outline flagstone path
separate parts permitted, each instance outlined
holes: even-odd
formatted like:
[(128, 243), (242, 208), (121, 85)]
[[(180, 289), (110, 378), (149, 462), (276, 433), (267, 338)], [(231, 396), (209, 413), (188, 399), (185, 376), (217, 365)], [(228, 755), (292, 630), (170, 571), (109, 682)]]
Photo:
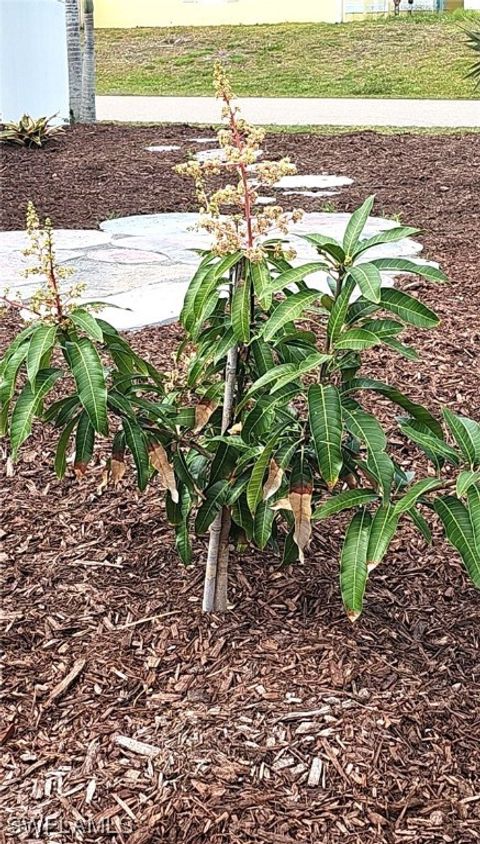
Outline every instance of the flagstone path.
[[(101, 224), (101, 230), (59, 230), (54, 233), (58, 261), (75, 269), (75, 275), (61, 283), (66, 287), (78, 281), (86, 284), (85, 301), (102, 299), (107, 306), (101, 315), (119, 329), (136, 329), (146, 325), (169, 323), (178, 317), (189, 281), (198, 262), (198, 254), (192, 250), (209, 248), (209, 235), (194, 229), (198, 218), (195, 213), (164, 213), (107, 220)], [(24, 257), (21, 252), (27, 245), (26, 233), (18, 231), (0, 231), (0, 291), (8, 287), (11, 296), (19, 294), (26, 301), (38, 285), (38, 276), (25, 277), (23, 273), (31, 260)], [(295, 266), (315, 259), (316, 253), (307, 242), (296, 236), (305, 233), (320, 232), (341, 240), (350, 214), (314, 212), (305, 214), (301, 222), (293, 227), (289, 240), (297, 252)], [(409, 238), (395, 243), (385, 244), (369, 251), (368, 257), (407, 257), (414, 259), (422, 250), (421, 244)], [(363, 235), (368, 237), (398, 224), (382, 218), (370, 217)], [(309, 286), (327, 292), (327, 276), (323, 273), (316, 273), (308, 278)], [(391, 286), (394, 280), (394, 274), (384, 273), (384, 284)]]

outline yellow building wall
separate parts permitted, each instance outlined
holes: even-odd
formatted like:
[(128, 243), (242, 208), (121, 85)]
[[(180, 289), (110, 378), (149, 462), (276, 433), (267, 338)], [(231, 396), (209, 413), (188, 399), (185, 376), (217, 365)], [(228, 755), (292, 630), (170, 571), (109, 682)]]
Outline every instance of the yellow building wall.
[(273, 0), (95, 0), (95, 25), (99, 28), (123, 28), (146, 27), (230, 25), (293, 22), (312, 22), (316, 21), (337, 22), (341, 21), (342, 0)]

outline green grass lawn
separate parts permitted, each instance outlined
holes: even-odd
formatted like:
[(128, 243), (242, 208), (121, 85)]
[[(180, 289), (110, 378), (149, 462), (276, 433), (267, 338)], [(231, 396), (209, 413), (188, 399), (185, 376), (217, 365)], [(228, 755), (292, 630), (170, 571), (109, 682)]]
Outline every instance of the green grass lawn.
[(237, 94), (245, 96), (392, 97), (407, 98), (472, 98), (480, 94), (465, 76), (474, 58), (466, 47), (463, 28), (480, 29), (480, 13), (456, 13), (448, 15), (426, 14), (369, 20), (340, 25), (322, 24), (286, 24), (276, 25), (97, 30), (97, 84), (99, 94), (176, 95), (212, 95), (212, 64), (219, 56), (228, 66), (231, 79)]

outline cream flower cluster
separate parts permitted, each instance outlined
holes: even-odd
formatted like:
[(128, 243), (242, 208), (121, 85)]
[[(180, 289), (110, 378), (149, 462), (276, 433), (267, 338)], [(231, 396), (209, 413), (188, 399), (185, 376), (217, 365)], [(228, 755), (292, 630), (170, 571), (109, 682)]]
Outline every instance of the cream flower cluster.
[[(214, 84), (217, 97), (223, 100), (222, 116), (227, 125), (216, 132), (220, 149), (218, 158), (202, 161), (190, 160), (176, 167), (176, 171), (193, 179), (200, 210), (199, 226), (213, 235), (213, 251), (218, 255), (225, 255), (241, 250), (251, 261), (261, 261), (265, 253), (262, 241), (274, 230), (286, 235), (291, 223), (299, 220), (303, 214), (299, 209), (287, 214), (280, 205), (255, 207), (258, 196), (257, 188), (272, 186), (284, 176), (294, 174), (297, 170), (287, 157), (278, 161), (260, 160), (262, 143), (265, 136), (264, 130), (253, 126), (239, 116), (239, 109), (233, 103), (235, 98), (223, 67), (218, 62), (215, 67)], [(229, 179), (236, 178), (235, 182), (228, 181), (219, 189), (209, 190), (209, 180), (220, 175)]]

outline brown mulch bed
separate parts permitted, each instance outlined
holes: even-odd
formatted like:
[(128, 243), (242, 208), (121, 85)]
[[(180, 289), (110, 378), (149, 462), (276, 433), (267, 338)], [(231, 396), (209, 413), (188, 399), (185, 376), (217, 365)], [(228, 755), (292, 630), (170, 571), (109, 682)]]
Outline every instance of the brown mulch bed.
[[(35, 432), (12, 479), (1, 469), (0, 561), (4, 569), (5, 663), (0, 734), (4, 779), (0, 788), (5, 840), (139, 844), (326, 844), (471, 843), (480, 841), (479, 596), (469, 584), (458, 558), (436, 533), (430, 548), (406, 525), (384, 565), (371, 578), (364, 617), (353, 627), (343, 616), (337, 585), (340, 525), (317, 528), (305, 566), (282, 570), (271, 556), (257, 552), (233, 563), (231, 581), (232, 610), (226, 618), (204, 618), (199, 610), (205, 543), (197, 543), (197, 565), (186, 571), (177, 563), (158, 488), (138, 495), (130, 476), (120, 491), (98, 491), (102, 453), (84, 482), (55, 480), (50, 466), (54, 444), (50, 432)], [(415, 365), (383, 353), (370, 356), (365, 371), (395, 382), (437, 411), (445, 403), (480, 419), (478, 352), (480, 348), (478, 248), (480, 137), (389, 137), (366, 133), (341, 136), (269, 136), (266, 154), (290, 154), (302, 171), (351, 175), (355, 183), (334, 199), (339, 210), (350, 210), (369, 192), (377, 193), (376, 211), (424, 228), (425, 254), (440, 261), (452, 280), (448, 286), (404, 283), (438, 311), (443, 323), (435, 333), (408, 332), (423, 360)], [(63, 141), (39, 153), (2, 148), (2, 228), (20, 228), (29, 197), (60, 227), (92, 227), (111, 215), (195, 209), (190, 186), (170, 171), (201, 132), (185, 127), (153, 128), (101, 127), (70, 130)], [(174, 326), (146, 329), (132, 336), (134, 344), (159, 365), (168, 367), (181, 331)], [(182, 150), (161, 157), (143, 151), (147, 143), (180, 143)], [(150, 756), (119, 744), (118, 735), (153, 745)], [(0, 323), (0, 349), (4, 348), (15, 326), (9, 317)], [(307, 784), (312, 765), (319, 770), (318, 785)], [(43, 819), (43, 826), (28, 828), (28, 819)], [(398, 439), (398, 458), (407, 458)]]

